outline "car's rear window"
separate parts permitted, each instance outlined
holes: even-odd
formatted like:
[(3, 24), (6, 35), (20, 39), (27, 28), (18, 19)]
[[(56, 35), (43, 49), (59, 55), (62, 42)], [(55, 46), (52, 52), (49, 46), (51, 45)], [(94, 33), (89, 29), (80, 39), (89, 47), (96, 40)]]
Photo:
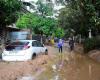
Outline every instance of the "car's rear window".
[(16, 50), (22, 50), (24, 46), (28, 45), (30, 43), (28, 42), (14, 42), (9, 44), (4, 48), (9, 51)]
[(14, 42), (10, 44), (8, 45), (24, 45), (30, 43), (28, 42)]

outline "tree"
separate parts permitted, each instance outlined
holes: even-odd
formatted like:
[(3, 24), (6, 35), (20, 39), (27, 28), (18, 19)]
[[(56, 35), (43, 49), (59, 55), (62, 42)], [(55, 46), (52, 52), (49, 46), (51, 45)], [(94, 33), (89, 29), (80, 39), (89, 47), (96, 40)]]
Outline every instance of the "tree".
[(59, 38), (60, 38), (64, 37), (65, 33), (63, 29), (59, 27), (59, 28), (56, 29), (54, 35)]
[(53, 35), (51, 34), (55, 33), (56, 28), (57, 26), (56, 27), (57, 21), (51, 18), (43, 18), (41, 23), (43, 23), (42, 26), (42, 30), (44, 34), (49, 35)]
[(43, 1), (39, 0), (38, 0), (37, 5), (38, 12), (43, 16), (45, 17), (46, 16), (50, 16), (54, 13), (52, 13), (53, 7), (52, 9), (52, 4), (45, 4), (41, 2)]
[(71, 30), (73, 29), (75, 32), (75, 34), (84, 34), (84, 32), (82, 32), (82, 27), (79, 25), (81, 25), (81, 21), (80, 17), (81, 15), (78, 10), (73, 9), (68, 6), (67, 7), (62, 9), (58, 19), (59, 25), (59, 26), (63, 26), (61, 27), (65, 30), (66, 36), (70, 36), (70, 34), (68, 34), (73, 32)]
[(38, 26), (39, 26), (40, 18), (41, 17), (35, 14), (28, 13), (23, 15), (18, 19), (17, 23), (18, 27), (23, 28), (32, 28), (30, 27), (34, 28)]
[(92, 34), (97, 35), (95, 34), (100, 34), (100, 26), (99, 28), (100, 24), (100, 16), (99, 16), (100, 14), (99, 9), (100, 11), (100, 7), (99, 4), (100, 6), (100, 1), (98, 0), (94, 1), (96, 0), (66, 0), (67, 2), (66, 8), (62, 9), (60, 14), (59, 17), (59, 25), (63, 25), (61, 26), (67, 31), (70, 29), (76, 30), (75, 31), (76, 36), (77, 34), (81, 34), (83, 36), (88, 37), (88, 33), (89, 31), (87, 30), (91, 29), (92, 30)]
[(16, 0), (0, 0), (0, 28), (4, 28), (5, 26), (15, 22), (17, 19), (17, 12), (21, 9), (21, 5), (20, 1)]
[(56, 21), (54, 19), (50, 18), (43, 17), (36, 14), (27, 13), (29, 14), (25, 14), (18, 19), (16, 25), (18, 26), (16, 27), (23, 28), (29, 29), (28, 28), (33, 30), (33, 32), (37, 34), (41, 34), (50, 35), (50, 34), (55, 32), (54, 31), (56, 28)]

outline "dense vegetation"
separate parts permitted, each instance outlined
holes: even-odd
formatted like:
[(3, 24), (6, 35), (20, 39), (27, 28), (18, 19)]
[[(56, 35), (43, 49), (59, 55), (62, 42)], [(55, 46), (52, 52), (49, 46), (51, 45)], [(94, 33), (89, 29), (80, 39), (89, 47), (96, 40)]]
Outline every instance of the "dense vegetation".
[(60, 27), (58, 25), (58, 20), (56, 20), (53, 18), (50, 17), (53, 15), (53, 7), (51, 3), (47, 3), (45, 4), (40, 0), (38, 0), (36, 4), (37, 6), (37, 12), (33, 13), (26, 13), (20, 16), (20, 17), (17, 21), (16, 23), (17, 27), (21, 28), (24, 29), (22, 28), (31, 29), (34, 35), (35, 34), (42, 34), (43, 36), (43, 34), (47, 36), (59, 37), (58, 38), (65, 36), (64, 35), (64, 30)]
[[(76, 36), (80, 35), (81, 37), (85, 39), (84, 46), (84, 51), (87, 52), (93, 49), (95, 49), (99, 47), (100, 49), (100, 39), (96, 38), (95, 37), (99, 35), (100, 37), (100, 0), (66, 0), (67, 3), (65, 8), (62, 9), (58, 19), (59, 19), (59, 25), (63, 27), (61, 28), (64, 28), (67, 37), (72, 36)], [(91, 39), (87, 39), (89, 36), (89, 30), (91, 30), (92, 36), (93, 38)]]
[(84, 53), (85, 51), (86, 53), (90, 51), (91, 50), (96, 49), (100, 49), (100, 38), (96, 37), (95, 38), (91, 38), (90, 40), (90, 38), (86, 39), (83, 45), (84, 49)]
[(88, 33), (90, 28), (92, 31), (92, 35), (95, 36), (98, 34), (100, 34), (100, 0), (66, 0), (67, 2), (66, 8), (62, 9), (60, 14), (59, 17), (59, 25), (62, 25), (63, 28), (66, 29), (66, 33), (72, 29), (75, 31), (74, 35), (80, 34), (84, 37), (88, 37)]
[(22, 4), (18, 1), (20, 0), (0, 0), (0, 28), (6, 27), (5, 26), (15, 22), (17, 19), (17, 12), (20, 10), (21, 6), (20, 4)]
[(60, 28), (57, 27), (57, 21), (55, 19), (43, 17), (44, 16), (40, 16), (36, 14), (27, 13), (27, 14), (22, 15), (17, 21), (16, 25), (18, 25), (16, 26), (20, 28), (24, 29), (22, 28), (30, 29), (34, 32), (32, 33), (39, 34), (44, 34), (48, 36), (53, 35), (53, 36), (62, 37), (64, 36), (64, 30)]

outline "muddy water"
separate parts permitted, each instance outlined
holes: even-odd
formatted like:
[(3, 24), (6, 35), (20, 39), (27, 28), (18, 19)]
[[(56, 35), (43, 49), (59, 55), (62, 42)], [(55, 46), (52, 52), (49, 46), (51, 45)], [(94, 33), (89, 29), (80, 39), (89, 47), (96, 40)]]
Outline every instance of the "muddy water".
[(82, 55), (72, 52), (69, 52), (65, 53), (63, 55), (59, 54), (57, 54), (57, 57), (49, 62), (49, 65), (44, 66), (48, 69), (45, 71), (40, 75), (39, 76), (36, 80), (100, 80), (100, 63), (98, 63), (94, 61), (87, 56)]

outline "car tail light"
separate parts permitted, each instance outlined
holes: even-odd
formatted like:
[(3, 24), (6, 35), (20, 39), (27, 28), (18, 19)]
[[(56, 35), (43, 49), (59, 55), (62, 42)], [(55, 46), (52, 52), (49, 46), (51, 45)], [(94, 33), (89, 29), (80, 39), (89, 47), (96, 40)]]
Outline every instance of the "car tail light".
[(24, 48), (24, 50), (30, 48), (30, 46), (24, 46), (23, 50)]

